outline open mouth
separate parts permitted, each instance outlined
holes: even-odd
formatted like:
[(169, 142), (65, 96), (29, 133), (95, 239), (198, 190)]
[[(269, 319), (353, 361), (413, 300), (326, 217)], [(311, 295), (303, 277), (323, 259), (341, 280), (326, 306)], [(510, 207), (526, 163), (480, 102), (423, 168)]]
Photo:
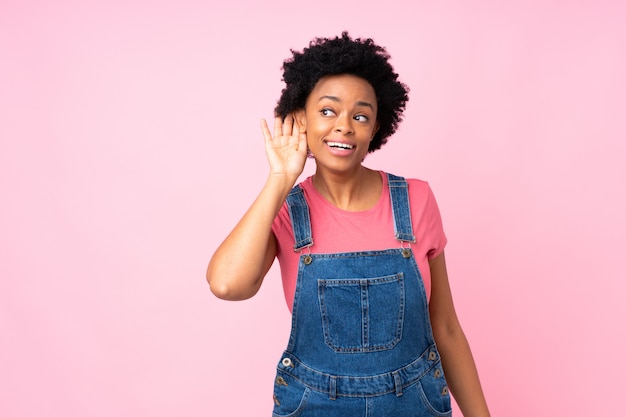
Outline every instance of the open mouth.
[(334, 142), (329, 141), (325, 143), (330, 147), (332, 148), (339, 149), (350, 150), (354, 148), (354, 146), (346, 143)]

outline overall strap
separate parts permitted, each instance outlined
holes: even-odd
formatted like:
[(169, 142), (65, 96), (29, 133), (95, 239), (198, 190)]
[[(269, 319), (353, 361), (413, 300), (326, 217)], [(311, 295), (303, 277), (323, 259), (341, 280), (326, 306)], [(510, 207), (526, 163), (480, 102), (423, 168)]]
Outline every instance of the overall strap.
[(286, 199), (292, 226), (295, 242), (294, 247), (294, 251), (298, 252), (305, 248), (313, 245), (309, 208), (305, 198), (303, 190), (300, 185), (296, 185), (290, 192)]
[(394, 221), (394, 231), (396, 240), (415, 243), (416, 239), (413, 233), (408, 192), (408, 183), (404, 178), (387, 173), (388, 184), (392, 206)]

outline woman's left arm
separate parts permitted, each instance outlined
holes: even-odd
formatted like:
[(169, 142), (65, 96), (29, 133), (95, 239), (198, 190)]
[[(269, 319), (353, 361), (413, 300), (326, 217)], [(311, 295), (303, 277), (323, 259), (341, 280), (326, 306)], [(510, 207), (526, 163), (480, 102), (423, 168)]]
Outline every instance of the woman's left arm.
[(441, 356), (445, 375), (451, 392), (465, 417), (485, 417), (490, 415), (480, 383), (474, 360), (468, 343), (455, 311), (447, 273), (444, 253), (442, 253), (429, 261), (431, 274), (431, 293), (429, 305), (429, 309), (432, 327), (436, 344)]

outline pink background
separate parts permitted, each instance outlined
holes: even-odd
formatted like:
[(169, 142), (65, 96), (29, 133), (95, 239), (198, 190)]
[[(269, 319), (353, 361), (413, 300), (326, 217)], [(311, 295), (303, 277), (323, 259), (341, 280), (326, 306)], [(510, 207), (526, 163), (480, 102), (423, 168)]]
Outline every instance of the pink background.
[(274, 267), (259, 294), (248, 302), (230, 303), (213, 298), (203, 276), (210, 255), (258, 193), (267, 171), (258, 119), (270, 117), (281, 88), (280, 67), (290, 48), (302, 49), (312, 37), (337, 35), (345, 28), (357, 36), (370, 36), (387, 47), (402, 78), (412, 89), (405, 122), (390, 143), (366, 161), (370, 167), (428, 180), (437, 195), (449, 240), (447, 256), (456, 305), (476, 358), (493, 416), (578, 416), (623, 414), (625, 332), (626, 164), (626, 10), (621, 1), (470, 1), (260, 2), (141, 1), (2, 1), (0, 9), (0, 416), (165, 416), (270, 415), (274, 367), (287, 340), (290, 319)]

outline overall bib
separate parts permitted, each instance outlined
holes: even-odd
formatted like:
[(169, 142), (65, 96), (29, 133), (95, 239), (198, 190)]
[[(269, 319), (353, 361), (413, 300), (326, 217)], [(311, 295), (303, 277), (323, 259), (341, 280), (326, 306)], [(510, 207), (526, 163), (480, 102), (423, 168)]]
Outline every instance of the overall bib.
[(309, 254), (308, 250), (313, 244), (308, 206), (301, 188), (297, 185), (286, 198), (296, 243), (294, 249), (301, 252), (292, 312), (292, 326), (288, 346), (278, 365), (274, 388), (274, 417), (296, 416), (345, 417), (398, 417), (451, 416), (450, 398), (439, 355), (435, 345), (429, 317), (427, 296), (419, 270), (409, 245), (415, 241), (411, 223), (407, 181), (387, 173), (394, 220), (395, 237), (399, 247), (385, 250), (326, 254)]

